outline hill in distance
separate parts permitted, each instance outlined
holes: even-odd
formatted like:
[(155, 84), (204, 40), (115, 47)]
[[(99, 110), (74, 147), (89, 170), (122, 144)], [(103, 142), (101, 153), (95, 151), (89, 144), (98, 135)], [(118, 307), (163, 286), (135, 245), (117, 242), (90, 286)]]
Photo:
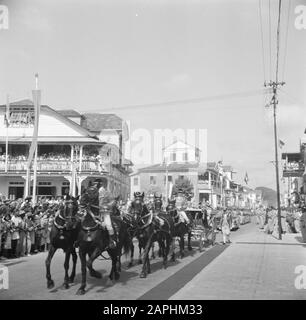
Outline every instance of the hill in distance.
[(256, 190), (260, 190), (262, 193), (263, 203), (264, 205), (277, 207), (277, 195), (276, 191), (270, 188), (264, 187), (258, 187), (254, 189)]

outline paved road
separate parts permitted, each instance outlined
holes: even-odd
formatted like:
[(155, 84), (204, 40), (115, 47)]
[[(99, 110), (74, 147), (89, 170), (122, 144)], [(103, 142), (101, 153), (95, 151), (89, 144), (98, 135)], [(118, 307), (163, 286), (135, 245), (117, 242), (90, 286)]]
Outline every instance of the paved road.
[[(123, 267), (120, 280), (115, 283), (111, 283), (108, 279), (108, 275), (110, 271), (110, 262), (99, 258), (94, 264), (94, 267), (103, 274), (103, 279), (97, 279), (88, 277), (87, 288), (87, 293), (83, 296), (79, 296), (75, 295), (81, 281), (80, 264), (78, 260), (76, 281), (68, 290), (62, 289), (64, 273), (63, 265), (64, 261), (64, 255), (62, 251), (58, 251), (53, 259), (51, 267), (52, 278), (55, 282), (55, 286), (52, 290), (48, 290), (46, 286), (45, 271), (44, 261), (46, 257), (47, 253), (42, 253), (29, 257), (11, 260), (6, 260), (3, 264), (9, 267), (9, 289), (0, 291), (0, 299), (93, 299), (102, 300), (147, 299), (168, 299), (184, 286), (205, 267), (218, 256), (223, 254), (223, 251), (229, 246), (217, 245), (212, 248), (206, 248), (205, 252), (199, 253), (196, 249), (190, 252), (186, 251), (186, 257), (178, 260), (174, 263), (169, 262), (168, 269), (163, 269), (161, 259), (157, 258), (152, 261), (152, 273), (147, 278), (143, 279), (139, 277), (141, 266), (136, 265), (128, 269), (126, 260), (123, 258)], [(249, 224), (241, 227), (241, 229), (231, 234), (233, 242), (237, 236), (249, 233), (254, 227), (254, 225)], [(217, 240), (222, 239), (219, 233)], [(138, 248), (135, 253), (138, 254)]]

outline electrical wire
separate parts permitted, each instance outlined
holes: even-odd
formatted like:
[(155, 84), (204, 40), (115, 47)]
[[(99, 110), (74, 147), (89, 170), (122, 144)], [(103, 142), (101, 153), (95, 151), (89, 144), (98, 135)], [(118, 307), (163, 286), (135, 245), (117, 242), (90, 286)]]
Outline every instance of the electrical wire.
[(262, 17), (261, 0), (258, 0), (259, 10), (260, 26), (261, 37), (262, 53), (262, 60), (263, 68), (264, 78), (264, 82), (266, 82), (266, 68), (265, 64), (264, 45), (263, 28)]
[(286, 65), (287, 53), (288, 34), (289, 28), (290, 13), (291, 7), (291, 0), (289, 0), (288, 5), (287, 22), (286, 33), (285, 38), (285, 42), (284, 57), (283, 70), (282, 77), (282, 81), (284, 81), (284, 77)]
[(275, 77), (276, 83), (278, 83), (278, 79), (279, 65), (280, 42), (280, 29), (281, 11), (281, 6), (282, 0), (279, 0), (279, 7), (277, 29), (277, 39), (276, 56), (276, 79)]
[(270, 75), (270, 81), (272, 78), (272, 56), (271, 35), (271, 4), (270, 0), (269, 1), (269, 51), (270, 63), (269, 67)]
[[(177, 106), (181, 104), (183, 105), (188, 103), (189, 104), (195, 104), (199, 103), (206, 102), (216, 101), (229, 99), (242, 98), (250, 96), (260, 95), (264, 92), (265, 93), (270, 93), (272, 89), (268, 88), (256, 90), (240, 92), (210, 96), (199, 98), (179, 100), (170, 101), (146, 104), (123, 106), (108, 108), (90, 109), (91, 112), (96, 111), (114, 111), (118, 110), (137, 109), (157, 107), (162, 106)], [(82, 108), (79, 109), (82, 110)], [(88, 108), (85, 109), (88, 110)]]

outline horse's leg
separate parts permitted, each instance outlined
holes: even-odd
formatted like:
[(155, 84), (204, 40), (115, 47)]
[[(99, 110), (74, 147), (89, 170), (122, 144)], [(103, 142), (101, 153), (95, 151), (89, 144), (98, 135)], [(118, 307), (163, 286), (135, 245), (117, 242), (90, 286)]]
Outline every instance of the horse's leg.
[(192, 251), (191, 240), (191, 232), (188, 232), (188, 250), (191, 251)]
[(149, 257), (149, 252), (152, 242), (152, 236), (153, 235), (149, 236), (145, 247), (144, 249), (143, 258), (143, 267), (140, 276), (141, 278), (145, 278), (147, 275), (147, 266), (149, 266), (149, 261), (148, 263)]
[(155, 246), (153, 241), (151, 251), (151, 259), (155, 259), (155, 252), (154, 254)]
[(138, 264), (142, 264), (143, 263), (142, 258), (142, 246), (139, 242), (138, 246), (139, 248), (139, 253)]
[(102, 252), (102, 250), (98, 247), (96, 247), (90, 255), (88, 261), (87, 259), (86, 265), (89, 270), (91, 276), (97, 278), (102, 278), (102, 274), (94, 269), (92, 265), (94, 261)]
[(112, 249), (114, 250), (108, 250), (108, 252), (112, 260), (112, 266), (111, 271), (109, 276), (110, 280), (119, 280), (120, 276), (120, 274), (117, 269), (117, 257), (118, 259), (117, 249)]
[(86, 255), (87, 253), (85, 249), (83, 251), (80, 246), (79, 249), (79, 256), (81, 263), (82, 280), (81, 287), (78, 289), (77, 294), (79, 295), (83, 295), (85, 294), (86, 280)]
[(170, 249), (171, 242), (171, 238), (170, 234), (168, 235), (166, 235), (166, 240), (165, 238), (166, 244), (166, 245), (164, 249), (164, 251), (163, 264), (165, 269), (167, 268), (168, 260), (168, 256)]
[(51, 261), (57, 249), (51, 243), (50, 248), (48, 254), (48, 255), (45, 262), (46, 268), (47, 287), (49, 289), (53, 288), (54, 286), (54, 281), (52, 280), (50, 271)]
[(183, 258), (184, 256), (184, 235), (181, 235), (180, 240), (180, 258)]
[(131, 239), (130, 247), (131, 253), (130, 257), (130, 261), (128, 265), (129, 268), (133, 266), (134, 249), (134, 247), (133, 240)]
[(69, 278), (68, 274), (69, 268), (69, 262), (71, 253), (70, 248), (67, 248), (65, 254), (65, 261), (64, 263), (65, 275), (63, 287), (64, 289), (68, 289), (69, 287)]
[(76, 272), (77, 256), (75, 248), (72, 245), (71, 255), (72, 253), (73, 266), (71, 274), (69, 278), (69, 283), (73, 283), (74, 281), (75, 276)]

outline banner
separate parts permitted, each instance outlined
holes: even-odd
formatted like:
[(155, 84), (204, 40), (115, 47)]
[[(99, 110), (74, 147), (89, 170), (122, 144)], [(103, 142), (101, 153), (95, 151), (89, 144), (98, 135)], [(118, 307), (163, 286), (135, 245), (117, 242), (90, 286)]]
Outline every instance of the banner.
[(39, 90), (33, 90), (32, 92), (33, 96), (34, 110), (35, 114), (34, 125), (32, 142), (30, 147), (28, 159), (28, 163), (27, 165), (30, 169), (34, 154), (37, 147), (38, 132), (39, 120), (40, 111), (41, 91)]

